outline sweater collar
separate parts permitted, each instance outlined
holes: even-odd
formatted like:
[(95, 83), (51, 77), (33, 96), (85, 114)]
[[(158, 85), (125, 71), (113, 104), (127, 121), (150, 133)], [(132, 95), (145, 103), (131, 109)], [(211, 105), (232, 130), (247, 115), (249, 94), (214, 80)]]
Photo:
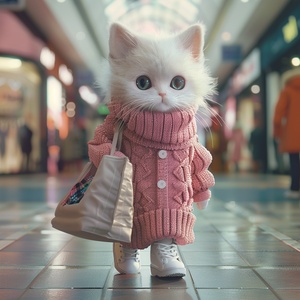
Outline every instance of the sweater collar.
[(159, 148), (162, 145), (172, 145), (185, 144), (191, 142), (192, 138), (194, 138), (196, 134), (196, 126), (195, 115), (196, 111), (194, 109), (180, 110), (169, 112), (143, 111), (135, 110), (119, 103), (112, 103), (109, 107), (110, 111), (115, 114), (118, 121), (123, 121), (125, 125), (124, 136), (128, 135), (138, 141), (145, 140), (143, 141), (150, 144), (157, 143)]

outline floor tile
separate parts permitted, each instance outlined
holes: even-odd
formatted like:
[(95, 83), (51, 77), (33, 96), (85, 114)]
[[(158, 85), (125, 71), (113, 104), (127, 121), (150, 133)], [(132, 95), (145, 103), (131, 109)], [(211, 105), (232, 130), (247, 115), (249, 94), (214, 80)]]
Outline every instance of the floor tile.
[(0, 289), (26, 289), (36, 276), (41, 272), (41, 268), (27, 269), (20, 269), (0, 268)]
[(247, 266), (248, 264), (235, 252), (227, 252), (223, 251), (225, 252), (184, 252), (183, 256), (185, 263), (189, 266), (197, 266), (195, 265), (204, 266)]
[(231, 245), (238, 251), (261, 251), (259, 252), (268, 251), (272, 251), (276, 252), (283, 251), (294, 251), (296, 250), (279, 240), (275, 241), (265, 241), (259, 240), (261, 241), (240, 241), (230, 242)]
[(255, 266), (262, 266), (267, 267), (274, 266), (272, 267), (278, 266), (282, 266), (283, 267), (287, 266), (296, 267), (300, 267), (300, 252), (295, 251), (293, 252), (239, 252), (239, 253), (243, 259), (244, 258), (250, 265)]
[(45, 241), (43, 242), (52, 241), (64, 241), (66, 242), (72, 238), (70, 235), (64, 234), (59, 234), (52, 231), (46, 230), (43, 230), (40, 232), (26, 234), (21, 238), (17, 241), (29, 241), (33, 242), (38, 241)]
[(223, 251), (227, 252), (234, 251), (234, 247), (227, 242), (223, 240), (216, 240), (214, 241), (204, 241), (198, 242), (198, 241), (192, 244), (184, 245), (186, 246), (182, 246), (179, 248), (183, 250), (181, 251), (200, 251), (198, 252), (207, 251), (221, 252)]
[(195, 267), (193, 266), (189, 268), (196, 288), (219, 289), (238, 289), (257, 288), (255, 289), (267, 288), (265, 285), (253, 271), (249, 269), (240, 269), (236, 268), (228, 269), (217, 268)]
[(270, 290), (262, 289), (222, 289), (198, 289), (198, 293), (200, 297), (201, 300), (256, 300), (278, 300), (278, 297), (271, 292)]
[[(298, 229), (288, 230), (290, 229), (285, 230), (285, 235), (286, 235), (291, 238), (295, 240), (296, 240), (300, 241), (300, 228), (296, 228)], [(298, 216), (297, 216), (298, 218), (300, 217)]]
[(100, 289), (83, 290), (79, 289), (60, 289), (62, 290), (56, 289), (28, 289), (22, 296), (19, 300), (54, 300), (58, 299), (65, 300), (84, 300), (82, 299), (91, 300), (97, 300), (101, 299), (102, 290)]
[(255, 269), (255, 270), (272, 288), (277, 290), (280, 289), (300, 289), (300, 268), (298, 269), (290, 269), (284, 268), (286, 269), (276, 268), (271, 268), (269, 269)]
[(280, 296), (281, 300), (299, 300), (300, 298), (300, 289), (296, 290), (275, 290), (276, 293)]
[(61, 268), (57, 267), (49, 267), (41, 274), (38, 277), (31, 286), (32, 288), (47, 289), (47, 288), (52, 289), (77, 288), (75, 289), (86, 288), (94, 288), (98, 289), (103, 287), (108, 275), (110, 268), (108, 267), (82, 268), (73, 268), (69, 269), (64, 267)]
[(216, 229), (222, 233), (223, 232), (242, 232), (246, 233), (250, 231), (253, 232), (259, 233), (261, 231), (258, 227), (249, 225), (250, 224), (240, 225), (240, 226), (235, 224), (231, 225), (225, 225), (219, 224), (221, 225), (216, 225)]
[(64, 246), (65, 245), (65, 241), (53, 241), (49, 242), (39, 241), (21, 241), (17, 240), (5, 248), (6, 253), (7, 252), (14, 252), (39, 251), (43, 251), (50, 252), (57, 251), (61, 250)]
[(194, 243), (192, 244), (203, 244), (205, 242), (212, 241), (210, 242), (217, 241), (222, 241), (224, 242), (225, 240), (221, 234), (217, 232), (201, 232), (203, 233), (196, 234)]
[(19, 298), (24, 292), (24, 290), (13, 290), (9, 289), (5, 290), (6, 289), (0, 289), (0, 299), (7, 300), (14, 300), (19, 299)]
[(230, 242), (236, 242), (236, 241), (240, 242), (247, 241), (245, 242), (256, 241), (271, 241), (275, 242), (279, 240), (275, 238), (275, 237), (269, 234), (267, 234), (263, 232), (259, 232), (255, 230), (254, 232), (250, 231), (242, 232), (222, 232), (222, 237), (223, 235), (224, 239)]
[(99, 252), (94, 252), (90, 251), (87, 255), (87, 252), (82, 251), (79, 251), (75, 252), (60, 252), (51, 263), (51, 265), (56, 266), (108, 266), (112, 265), (113, 261), (113, 253), (111, 252), (103, 252), (97, 251)]
[(4, 249), (6, 247), (14, 241), (10, 240), (0, 240), (0, 250)]
[(195, 291), (190, 289), (135, 289), (108, 289), (105, 295), (105, 300), (144, 300), (164, 300), (168, 299), (177, 300), (194, 300), (199, 299)]
[(2, 251), (1, 253), (0, 251), (0, 266), (43, 266), (47, 265), (52, 258), (56, 255), (56, 252), (28, 252), (30, 251), (24, 252), (6, 252)]
[(86, 252), (93, 251), (112, 251), (113, 248), (112, 243), (106, 242), (101, 242), (83, 239), (74, 237), (66, 244), (62, 250), (65, 251), (82, 251)]
[(197, 219), (197, 223), (195, 227), (194, 226), (194, 230), (196, 233), (200, 233), (201, 235), (205, 234), (209, 234), (216, 233), (217, 235), (217, 232), (215, 228), (212, 224), (207, 224), (207, 221), (205, 220), (202, 222), (200, 222), (204, 219)]
[(189, 274), (182, 278), (159, 278), (151, 276), (150, 269), (149, 267), (141, 267), (141, 273), (136, 275), (120, 275), (115, 270), (114, 277), (110, 278), (107, 284), (108, 288), (142, 288), (149, 289), (153, 288), (166, 289), (170, 289), (174, 288), (179, 289), (186, 289), (188, 286), (192, 286), (192, 282)]

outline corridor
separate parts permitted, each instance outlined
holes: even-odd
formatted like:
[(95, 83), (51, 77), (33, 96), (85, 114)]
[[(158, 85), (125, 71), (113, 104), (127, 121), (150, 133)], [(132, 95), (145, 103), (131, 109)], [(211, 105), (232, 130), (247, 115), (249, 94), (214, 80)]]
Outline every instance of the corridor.
[(112, 245), (73, 237), (51, 228), (50, 221), (53, 215), (55, 205), (75, 180), (72, 176), (62, 175), (55, 177), (37, 175), (0, 176), (0, 300), (18, 299), (27, 300), (62, 299), (69, 300), (120, 299), (124, 300), (144, 299), (159, 299), (244, 300), (256, 299), (273, 300), (295, 300), (300, 298), (300, 200), (284, 199), (284, 192), (289, 183), (287, 177), (283, 176), (242, 174), (238, 175), (217, 176), (212, 198), (209, 207), (204, 211), (194, 210), (198, 220), (195, 227), (196, 243), (180, 248), (180, 252), (188, 270), (187, 276), (181, 279), (160, 279), (151, 277), (150, 270), (149, 249), (142, 251), (142, 272), (138, 275), (118, 275), (113, 265)]

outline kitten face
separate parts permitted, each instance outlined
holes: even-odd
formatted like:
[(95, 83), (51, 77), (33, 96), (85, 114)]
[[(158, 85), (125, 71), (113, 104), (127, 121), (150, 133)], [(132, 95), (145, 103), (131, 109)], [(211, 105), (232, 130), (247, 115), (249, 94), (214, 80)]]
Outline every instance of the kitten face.
[(148, 38), (135, 35), (120, 25), (114, 23), (111, 28), (110, 39), (110, 65), (111, 73), (110, 84), (111, 92), (110, 97), (118, 101), (121, 101), (137, 109), (158, 111), (165, 112), (177, 109), (187, 109), (205, 104), (203, 97), (210, 93), (212, 80), (207, 74), (203, 61), (203, 48), (202, 29), (200, 25), (194, 25), (179, 35), (173, 36)]

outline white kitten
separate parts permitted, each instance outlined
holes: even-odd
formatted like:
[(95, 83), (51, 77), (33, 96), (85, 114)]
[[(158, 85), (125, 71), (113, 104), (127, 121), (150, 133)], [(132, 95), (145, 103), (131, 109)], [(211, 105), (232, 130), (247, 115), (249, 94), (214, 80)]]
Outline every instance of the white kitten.
[(206, 105), (205, 98), (211, 96), (214, 92), (215, 81), (210, 77), (204, 64), (203, 45), (203, 27), (199, 24), (191, 26), (186, 30), (176, 35), (169, 36), (163, 35), (148, 37), (135, 34), (120, 24), (114, 23), (111, 27), (110, 32), (109, 47), (110, 51), (109, 56), (109, 64), (107, 67), (107, 72), (100, 81), (100, 87), (105, 94), (108, 101), (112, 99), (119, 101), (141, 110), (151, 110), (164, 112), (176, 109), (184, 109)]

